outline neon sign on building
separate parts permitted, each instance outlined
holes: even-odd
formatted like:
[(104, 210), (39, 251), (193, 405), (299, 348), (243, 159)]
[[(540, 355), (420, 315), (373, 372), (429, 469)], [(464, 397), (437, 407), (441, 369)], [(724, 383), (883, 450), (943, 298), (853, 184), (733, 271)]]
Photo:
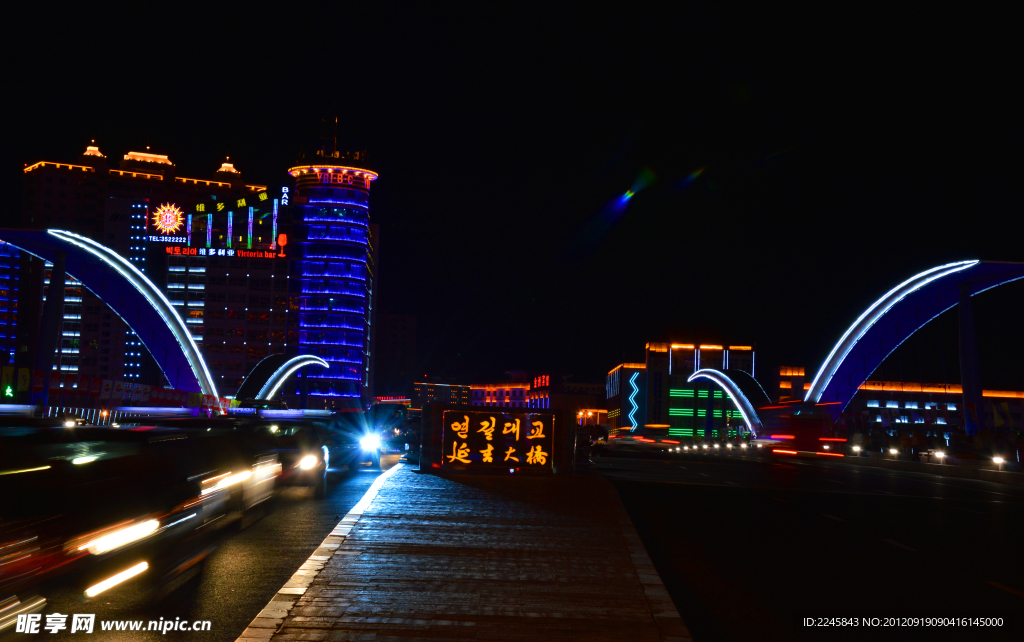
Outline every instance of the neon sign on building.
[(180, 256), (214, 256), (243, 258), (266, 259), (271, 259), (284, 256), (283, 252), (279, 255), (272, 251), (262, 250), (254, 250), (203, 248), (184, 246), (166, 246), (165, 249), (166, 254)]
[(158, 207), (153, 214), (153, 224), (156, 229), (163, 234), (167, 235), (179, 231), (184, 224), (184, 218), (183, 211), (175, 205), (165, 203)]

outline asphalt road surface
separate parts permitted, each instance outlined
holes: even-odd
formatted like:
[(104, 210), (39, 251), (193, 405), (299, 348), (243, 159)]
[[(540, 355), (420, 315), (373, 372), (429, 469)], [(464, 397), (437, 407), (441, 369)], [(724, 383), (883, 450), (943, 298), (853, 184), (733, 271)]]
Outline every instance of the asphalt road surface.
[[(1024, 639), (1024, 487), (827, 462), (790, 459), (762, 460), (710, 455), (656, 454), (630, 447), (618, 449), (616, 456), (595, 457), (600, 473), (614, 483), (656, 567), (695, 640), (808, 639), (864, 639), (877, 636), (910, 639)], [(886, 626), (885, 617), (1003, 617), (1003, 628), (951, 626), (932, 627)], [(805, 627), (803, 618), (857, 618), (858, 627)], [(878, 627), (864, 627), (864, 617), (882, 617)]]
[[(207, 559), (203, 569), (188, 572), (159, 593), (145, 595), (128, 582), (86, 602), (80, 590), (66, 587), (48, 592), (45, 614), (95, 613), (97, 622), (93, 634), (69, 633), (71, 618), (67, 620), (69, 629), (55, 635), (42, 631), (36, 635), (11, 634), (3, 639), (77, 640), (86, 639), (125, 641), (196, 640), (211, 642), (235, 640), (364, 493), (380, 471), (364, 469), (349, 473), (330, 474), (326, 499), (316, 500), (310, 488), (284, 487), (266, 509), (220, 531), (215, 552)], [(98, 622), (103, 620), (156, 620), (210, 620), (212, 629), (207, 632), (169, 632), (164, 636), (158, 631), (120, 632), (100, 632)], [(386, 470), (397, 462), (398, 455), (382, 456), (382, 468)]]

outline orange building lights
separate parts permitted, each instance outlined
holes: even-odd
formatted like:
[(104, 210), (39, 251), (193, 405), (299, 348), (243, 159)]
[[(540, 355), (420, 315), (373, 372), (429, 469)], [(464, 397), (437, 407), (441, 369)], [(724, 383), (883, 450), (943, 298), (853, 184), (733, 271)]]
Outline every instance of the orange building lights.
[[(912, 392), (946, 394), (954, 394), (959, 395), (963, 394), (962, 386), (958, 384), (927, 384), (885, 381), (868, 381), (860, 385), (859, 390), (890, 392)], [(983, 390), (982, 397), (999, 398), (1024, 398), (1024, 392), (1018, 391)]]

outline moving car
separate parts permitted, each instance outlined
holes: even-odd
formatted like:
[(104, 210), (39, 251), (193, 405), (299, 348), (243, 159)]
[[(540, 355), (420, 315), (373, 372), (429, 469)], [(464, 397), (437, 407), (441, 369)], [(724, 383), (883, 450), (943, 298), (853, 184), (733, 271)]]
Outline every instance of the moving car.
[(0, 630), (15, 622), (17, 614), (44, 607), (47, 583), (56, 580), (81, 588), (88, 600), (122, 583), (162, 584), (201, 562), (212, 549), (211, 535), (235, 504), (252, 504), (272, 486), (280, 468), (276, 461), (265, 459), (251, 465), (243, 464), (237, 452), (216, 438), (202, 433), (143, 426), (125, 430), (108, 428), (63, 426), (27, 419), (14, 425), (9, 421), (0, 426), (0, 572)]

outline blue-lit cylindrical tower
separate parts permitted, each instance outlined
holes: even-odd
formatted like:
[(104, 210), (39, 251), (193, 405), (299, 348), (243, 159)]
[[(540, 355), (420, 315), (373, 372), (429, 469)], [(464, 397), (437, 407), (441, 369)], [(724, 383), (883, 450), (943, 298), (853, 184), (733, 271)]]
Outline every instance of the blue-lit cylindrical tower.
[(370, 227), (369, 198), (370, 184), (379, 177), (375, 172), (338, 163), (338, 158), (324, 158), (324, 162), (291, 167), (289, 174), (296, 179), (292, 236), (286, 247), (291, 253), (291, 296), (299, 317), (298, 352), (321, 357), (331, 365), (328, 370), (308, 369), (308, 404), (310, 408), (353, 409), (366, 403), (370, 394), (371, 363), (370, 359), (371, 319), (374, 279), (373, 251)]

